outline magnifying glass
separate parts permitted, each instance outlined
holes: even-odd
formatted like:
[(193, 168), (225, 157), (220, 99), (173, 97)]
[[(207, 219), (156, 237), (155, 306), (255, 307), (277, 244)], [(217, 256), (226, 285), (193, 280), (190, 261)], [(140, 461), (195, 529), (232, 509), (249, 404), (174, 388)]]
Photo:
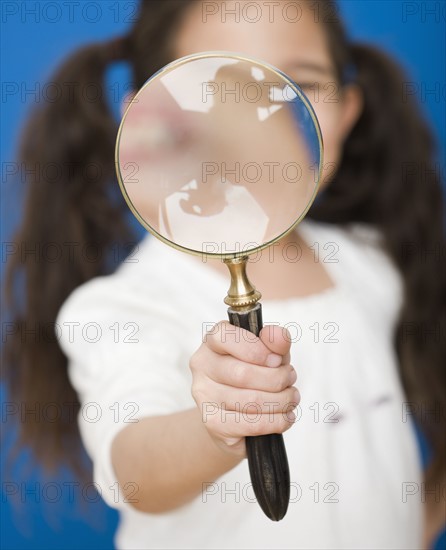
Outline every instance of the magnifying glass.
[[(267, 63), (242, 55), (226, 52), (206, 52), (179, 59), (167, 65), (149, 79), (131, 101), (121, 121), (116, 144), (116, 169), (121, 190), (134, 215), (144, 227), (165, 243), (181, 251), (206, 257), (220, 258), (228, 266), (231, 279), (229, 291), (225, 299), (230, 323), (258, 335), (262, 327), (261, 294), (247, 278), (246, 265), (249, 255), (261, 251), (291, 232), (304, 217), (316, 195), (321, 173), (323, 144), (319, 125), (311, 105), (298, 86), (286, 75)], [(290, 499), (290, 475), (282, 433), (246, 437), (247, 455), (251, 480), (258, 503), (269, 518), (277, 522), (285, 516)]]

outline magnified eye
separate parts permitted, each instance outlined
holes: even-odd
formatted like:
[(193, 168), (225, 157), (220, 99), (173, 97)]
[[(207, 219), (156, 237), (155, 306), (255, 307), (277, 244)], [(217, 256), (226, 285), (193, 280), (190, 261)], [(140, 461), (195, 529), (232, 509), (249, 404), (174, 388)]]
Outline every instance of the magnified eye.
[(341, 87), (334, 77), (333, 80), (326, 80), (304, 81), (296, 82), (313, 105), (317, 104), (321, 107), (323, 106), (328, 107), (332, 104), (339, 102), (339, 95), (341, 91)]
[(300, 88), (304, 91), (307, 90), (312, 89), (318, 84), (315, 82), (296, 82)]

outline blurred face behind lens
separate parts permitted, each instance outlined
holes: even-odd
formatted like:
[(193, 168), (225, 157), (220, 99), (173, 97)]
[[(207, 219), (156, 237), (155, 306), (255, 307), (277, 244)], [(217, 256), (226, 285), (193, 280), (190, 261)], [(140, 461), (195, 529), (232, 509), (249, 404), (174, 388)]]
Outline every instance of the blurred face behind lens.
[[(285, 232), (304, 213), (312, 198), (318, 178), (320, 156), (318, 145), (307, 136), (316, 132), (310, 114), (300, 99), (286, 98), (289, 86), (282, 77), (265, 66), (240, 59), (206, 59), (190, 61), (166, 70), (143, 87), (127, 112), (120, 140), (120, 166), (126, 192), (139, 213), (149, 226), (167, 239), (188, 249), (202, 251), (204, 235), (220, 244), (214, 253), (236, 252), (242, 240), (247, 250), (271, 242)], [(324, 164), (320, 186), (328, 184), (340, 159), (343, 142), (359, 113), (360, 96), (355, 86), (340, 88), (329, 52), (325, 28), (307, 2), (293, 3), (300, 8), (291, 20), (286, 8), (292, 4), (281, 2), (274, 12), (265, 9), (272, 4), (257, 3), (191, 1), (185, 12), (171, 44), (172, 56), (178, 58), (212, 50), (232, 52), (270, 63), (297, 82), (306, 93), (318, 117), (324, 140)], [(258, 6), (255, 23), (243, 6)]]
[(319, 142), (314, 120), (307, 107), (288, 80), (271, 68), (252, 59), (216, 55), (195, 56), (171, 65), (152, 79), (138, 92), (124, 118), (119, 139), (119, 165), (126, 194), (148, 226), (167, 239), (190, 250), (202, 251), (204, 237), (226, 247), (213, 253), (235, 252), (242, 243), (245, 251), (273, 240), (288, 230), (309, 205), (316, 189), (319, 160)]

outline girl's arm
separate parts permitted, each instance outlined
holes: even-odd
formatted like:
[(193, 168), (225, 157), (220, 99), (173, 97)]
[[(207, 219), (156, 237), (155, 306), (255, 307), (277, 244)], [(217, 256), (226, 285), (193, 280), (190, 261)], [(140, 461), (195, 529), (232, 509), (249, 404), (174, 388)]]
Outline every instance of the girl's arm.
[[(119, 482), (125, 495), (126, 484), (134, 506), (137, 510), (150, 513), (163, 513), (186, 503), (198, 495), (206, 482), (212, 482), (238, 464), (244, 457), (243, 447), (239, 455), (227, 452), (218, 447), (205, 428), (198, 407), (186, 411), (158, 417), (148, 417), (128, 426), (117, 435), (112, 446), (112, 462)], [(135, 482), (138, 488), (135, 494)]]

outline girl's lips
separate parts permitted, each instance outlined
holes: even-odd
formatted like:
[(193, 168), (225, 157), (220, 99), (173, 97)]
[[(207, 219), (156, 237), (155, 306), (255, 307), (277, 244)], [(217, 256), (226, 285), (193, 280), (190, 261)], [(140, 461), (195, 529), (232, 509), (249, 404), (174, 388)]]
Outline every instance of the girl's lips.
[(146, 122), (140, 120), (135, 124), (125, 126), (121, 135), (120, 148), (120, 158), (125, 158), (129, 160), (151, 160), (159, 158), (168, 157), (180, 151), (187, 144), (191, 142), (191, 129), (174, 123), (174, 124), (168, 122), (164, 119), (156, 118)]
[(180, 108), (178, 104), (174, 101), (167, 91), (159, 87), (152, 88), (144, 90), (141, 94), (130, 101), (130, 107), (127, 113), (126, 120), (133, 122), (144, 120), (162, 119), (167, 123), (173, 124), (178, 123), (185, 119), (190, 118), (186, 112)]
[(162, 161), (166, 162), (166, 170), (169, 166), (167, 163), (173, 161), (173, 159), (176, 158), (178, 153), (175, 148), (170, 150), (165, 148), (159, 149), (151, 149), (142, 145), (130, 145), (125, 147), (121, 147), (119, 153), (119, 161), (121, 165), (128, 163), (136, 163), (142, 166), (155, 162), (159, 163)]

